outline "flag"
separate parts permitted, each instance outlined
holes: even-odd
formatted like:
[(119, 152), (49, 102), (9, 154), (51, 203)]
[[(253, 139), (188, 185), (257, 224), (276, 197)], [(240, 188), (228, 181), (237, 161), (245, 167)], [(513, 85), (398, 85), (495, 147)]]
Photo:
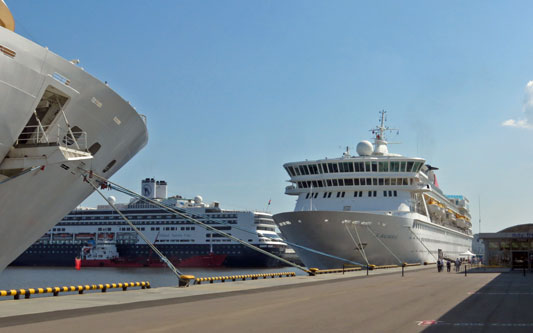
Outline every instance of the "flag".
[(271, 199), (269, 199), (268, 206), (271, 204)]

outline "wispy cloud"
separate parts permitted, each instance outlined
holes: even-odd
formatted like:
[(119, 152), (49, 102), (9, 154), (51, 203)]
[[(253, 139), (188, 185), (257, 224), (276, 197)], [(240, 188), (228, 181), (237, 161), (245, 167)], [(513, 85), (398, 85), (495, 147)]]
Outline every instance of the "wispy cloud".
[(513, 127), (520, 128), (533, 129), (533, 124), (530, 122), (533, 121), (533, 81), (529, 81), (526, 86), (525, 90), (525, 94), (523, 108), (524, 117), (521, 119), (509, 119), (503, 122), (501, 126)]

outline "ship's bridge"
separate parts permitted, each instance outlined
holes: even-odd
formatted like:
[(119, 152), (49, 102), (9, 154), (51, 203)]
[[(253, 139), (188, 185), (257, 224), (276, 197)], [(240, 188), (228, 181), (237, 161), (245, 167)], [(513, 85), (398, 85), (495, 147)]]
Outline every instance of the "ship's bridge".
[(417, 176), (424, 165), (425, 160), (421, 158), (400, 158), (397, 156), (385, 156), (375, 157), (375, 156), (345, 158), (330, 160), (326, 160), (294, 162), (285, 164), (284, 167), (291, 178), (293, 185), (286, 187), (286, 194), (292, 195), (296, 195), (321, 188), (333, 188), (349, 186), (355, 186), (363, 190), (370, 186), (417, 186), (418, 181)]

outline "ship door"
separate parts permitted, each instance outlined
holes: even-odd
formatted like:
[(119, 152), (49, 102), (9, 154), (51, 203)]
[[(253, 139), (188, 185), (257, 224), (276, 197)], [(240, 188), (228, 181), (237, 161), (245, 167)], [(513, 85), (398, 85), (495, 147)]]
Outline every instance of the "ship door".
[(512, 268), (515, 269), (522, 269), (525, 267), (529, 267), (529, 255), (527, 251), (513, 251), (512, 254)]

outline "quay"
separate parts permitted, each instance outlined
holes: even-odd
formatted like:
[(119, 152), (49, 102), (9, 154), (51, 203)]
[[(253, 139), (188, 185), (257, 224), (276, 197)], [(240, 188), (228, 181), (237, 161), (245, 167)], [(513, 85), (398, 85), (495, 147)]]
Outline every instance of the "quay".
[(437, 273), (435, 266), (407, 267), (402, 278), (401, 268), (372, 271), (367, 278), (365, 271), (319, 275), (195, 285), (186, 288), (166, 287), (124, 292), (114, 292), (29, 299), (0, 301), (0, 328), (2, 332), (19, 332), (24, 331), (55, 332), (75, 330), (79, 332), (114, 331), (178, 332), (182, 331), (217, 332), (302, 332), (451, 332), (500, 332), (504, 330), (512, 332), (529, 332), (533, 330), (533, 309), (530, 305), (533, 298), (533, 275), (520, 272), (498, 273)]

